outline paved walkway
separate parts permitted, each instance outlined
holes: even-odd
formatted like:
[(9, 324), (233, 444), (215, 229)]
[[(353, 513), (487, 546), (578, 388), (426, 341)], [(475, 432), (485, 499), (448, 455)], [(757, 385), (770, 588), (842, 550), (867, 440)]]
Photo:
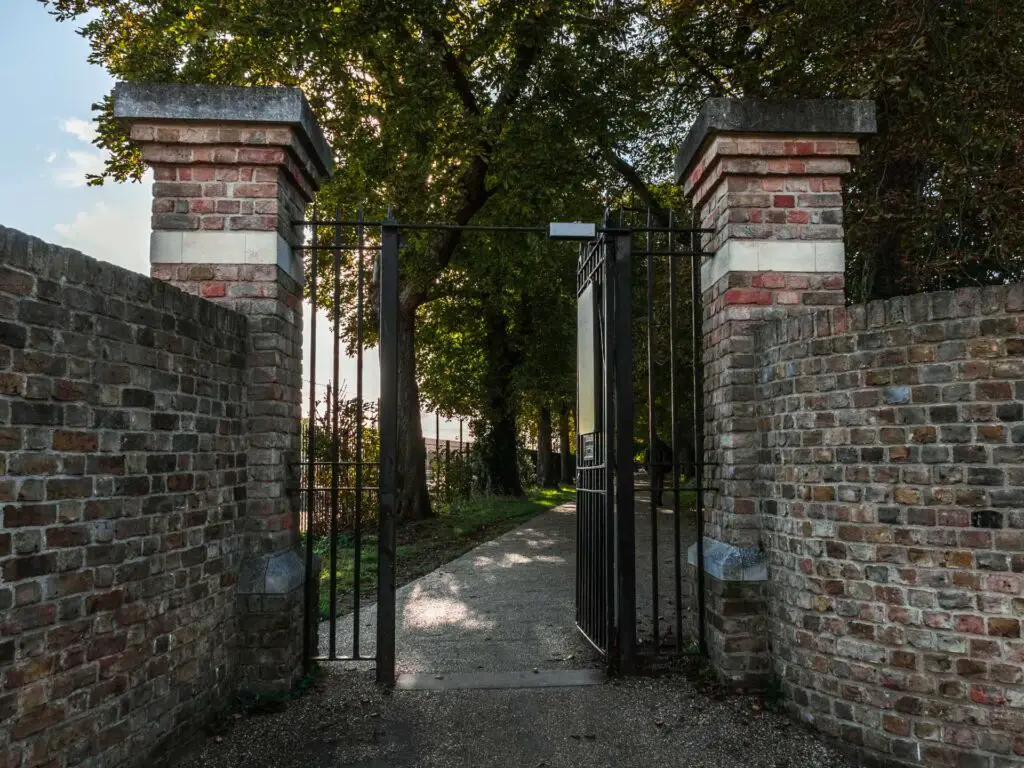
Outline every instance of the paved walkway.
[[(525, 525), (480, 546), (435, 571), (399, 589), (396, 606), (396, 667), (398, 674), (427, 674), (553, 670), (596, 666), (599, 659), (579, 634), (574, 625), (575, 534), (576, 518), (573, 503), (542, 514)], [(372, 604), (364, 610), (361, 619), (361, 652), (368, 655), (374, 653), (376, 609)], [(339, 617), (336, 638), (338, 655), (349, 655), (352, 645), (352, 616)], [(327, 653), (329, 623), (320, 624), (320, 653)]]
[[(287, 767), (320, 768), (717, 768), (739, 765), (749, 768), (849, 768), (854, 764), (782, 715), (766, 713), (759, 699), (702, 695), (682, 676), (611, 681), (580, 687), (383, 691), (374, 685), (372, 668), (331, 664), (313, 690), (278, 713), (225, 720), (217, 732), (174, 763), (181, 768)], [(399, 590), (397, 659), (400, 672), (444, 681), (463, 672), (481, 676), (518, 671), (527, 675), (585, 675), (598, 665), (596, 655), (573, 628), (575, 512), (572, 504), (549, 512)], [(374, 613), (371, 606), (364, 617), (366, 651), (372, 651)], [(350, 648), (351, 622), (338, 630), (339, 651)]]

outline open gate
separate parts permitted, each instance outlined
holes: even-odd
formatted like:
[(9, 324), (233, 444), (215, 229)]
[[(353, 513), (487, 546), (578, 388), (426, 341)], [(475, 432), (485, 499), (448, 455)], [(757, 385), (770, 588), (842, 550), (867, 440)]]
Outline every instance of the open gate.
[[(581, 246), (577, 274), (578, 332), (576, 623), (582, 634), (606, 658), (610, 668), (626, 673), (659, 657), (705, 653), (704, 602), (703, 563), (703, 367), (701, 344), (700, 236), (706, 231), (676, 227), (671, 213), (666, 226), (655, 226), (649, 210), (644, 221), (636, 221), (644, 212), (620, 211), (616, 223), (608, 212), (596, 240)], [(682, 302), (690, 303), (688, 322), (678, 309)], [(670, 494), (671, 504), (661, 505), (662, 488)]]
[(635, 654), (635, 588), (633, 522), (633, 479), (631, 455), (632, 413), (630, 286), (631, 282), (630, 235), (610, 230), (607, 219), (598, 239), (582, 246), (577, 276), (578, 324), (577, 495), (577, 553), (576, 622), (582, 633), (614, 666), (630, 662)]
[[(395, 524), (397, 497), (397, 375), (399, 230), (396, 222), (319, 218), (314, 207), (313, 220), (300, 222), (310, 230), (308, 254), (311, 314), (311, 346), (307, 371), (308, 403), (303, 423), (299, 530), (304, 539), (307, 578), (304, 655), (307, 660), (374, 662), (379, 683), (393, 685), (395, 665)], [(317, 381), (317, 307), (326, 304), (331, 324), (330, 382)], [(377, 354), (380, 372), (378, 391), (365, 392), (364, 360), (367, 354)], [(377, 566), (367, 571), (365, 560), (374, 554)], [(368, 595), (373, 605), (369, 612), (363, 602)], [(325, 286), (330, 300), (323, 302)], [(343, 364), (355, 370), (343, 373)]]
[[(378, 683), (395, 684), (397, 433), (398, 249), (401, 229), (520, 232), (574, 239), (578, 227), (598, 236), (581, 246), (577, 272), (578, 336), (576, 624), (612, 668), (626, 673), (653, 656), (705, 653), (703, 567), (684, 575), (685, 564), (703, 563), (703, 439), (700, 283), (700, 230), (653, 226), (651, 218), (637, 227), (622, 213), (616, 225), (607, 213), (603, 226), (484, 227), (318, 218), (314, 209), (308, 245), (311, 305), (325, 304), (330, 310), (332, 337), (330, 388), (317, 381), (316, 312), (312, 312), (308, 407), (304, 421), (300, 520), (309, 574), (328, 574), (307, 580), (305, 658), (375, 663)], [(380, 391), (364, 392), (363, 360), (368, 352), (379, 357)], [(676, 303), (690, 294), (690, 346), (683, 344)], [(354, 355), (353, 393), (341, 387), (342, 344)], [(672, 495), (671, 509), (662, 509), (654, 497), (665, 483)], [(668, 435), (669, 462), (655, 456), (660, 435)], [(687, 401), (693, 410), (689, 432), (680, 428)], [(688, 376), (683, 376), (679, 352), (688, 352)], [(681, 264), (690, 292), (678, 290)], [(365, 560), (374, 554), (377, 566), (367, 575)], [(690, 380), (688, 401), (681, 383), (684, 378)], [(330, 290), (330, 302), (321, 302), (323, 288)], [(645, 442), (651, 456), (639, 460)], [(634, 408), (638, 393), (646, 408)]]

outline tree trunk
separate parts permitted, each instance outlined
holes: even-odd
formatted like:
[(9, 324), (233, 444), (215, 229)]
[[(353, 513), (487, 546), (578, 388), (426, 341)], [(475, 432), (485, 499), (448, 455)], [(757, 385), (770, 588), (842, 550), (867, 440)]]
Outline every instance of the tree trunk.
[(516, 417), (513, 410), (509, 408), (498, 418), (488, 422), (487, 433), (481, 440), (483, 455), (491, 491), (500, 495), (521, 497), (524, 493), (518, 469)]
[(692, 429), (686, 430), (686, 434), (684, 439), (679, 447), (679, 458), (680, 472), (687, 482), (691, 482), (695, 480), (696, 470), (696, 457), (693, 444), (693, 436)]
[(398, 359), (397, 381), (398, 387), (398, 445), (397, 456), (398, 482), (398, 520), (403, 521), (419, 520), (433, 516), (427, 486), (425, 461), (426, 455), (422, 432), (419, 395), (415, 372), (415, 325), (416, 307), (414, 303), (406, 300), (399, 304)]
[(541, 407), (538, 425), (537, 477), (537, 483), (543, 487), (555, 487), (558, 483), (553, 481), (553, 458), (551, 445), (552, 429), (552, 420), (550, 407)]
[(572, 476), (570, 439), (569, 418), (569, 408), (567, 404), (563, 404), (559, 416), (559, 439), (560, 461), (560, 479), (563, 484), (574, 484), (574, 478)]
[(512, 390), (514, 369), (521, 358), (511, 346), (507, 318), (499, 311), (487, 311), (485, 315), (486, 331), (486, 369), (485, 376), (487, 400), (486, 411), (483, 415), (487, 430), (481, 446), (490, 490), (501, 495), (520, 496), (524, 493), (519, 471), (517, 440), (517, 424)]

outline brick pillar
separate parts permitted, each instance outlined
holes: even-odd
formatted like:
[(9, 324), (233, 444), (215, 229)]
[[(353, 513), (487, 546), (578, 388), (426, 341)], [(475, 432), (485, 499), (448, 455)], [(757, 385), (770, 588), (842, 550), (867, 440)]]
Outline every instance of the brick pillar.
[(155, 177), (152, 212), (151, 275), (238, 311), (248, 317), (247, 402), (247, 497), (241, 565), (237, 583), (241, 686), (251, 691), (287, 690), (301, 672), (304, 562), (298, 543), (296, 465), (299, 455), (301, 404), (303, 265), (297, 252), (302, 232), (291, 223), (301, 219), (320, 182), (330, 174), (331, 153), (299, 89), (290, 89), (120, 83), (115, 90), (115, 114), (124, 122)]
[[(676, 164), (676, 178), (699, 213), (702, 227), (714, 231), (703, 238), (708, 256), (702, 265), (705, 444), (705, 485), (713, 489), (705, 495), (705, 563), (707, 637), (711, 658), (722, 678), (741, 685), (759, 685), (769, 676), (771, 663), (766, 618), (770, 564), (763, 559), (761, 517), (771, 500), (763, 498), (760, 465), (770, 457), (770, 446), (760, 444), (754, 331), (761, 320), (844, 302), (844, 262), (842, 180), (859, 150), (857, 136), (874, 132), (874, 104), (860, 101), (751, 101), (712, 99), (707, 102), (681, 148)], [(696, 547), (691, 547), (690, 562), (696, 567)]]

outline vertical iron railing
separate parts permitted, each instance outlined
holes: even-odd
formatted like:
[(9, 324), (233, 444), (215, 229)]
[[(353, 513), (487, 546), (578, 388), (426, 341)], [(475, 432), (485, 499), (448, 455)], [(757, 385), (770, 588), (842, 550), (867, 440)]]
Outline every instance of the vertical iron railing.
[(693, 441), (696, 488), (695, 510), (696, 514), (696, 563), (698, 634), (699, 653), (707, 656), (707, 640), (705, 628), (706, 616), (705, 572), (704, 567), (704, 500), (703, 493), (706, 481), (704, 463), (704, 380), (702, 323), (703, 315), (701, 276), (703, 233), (695, 230), (692, 234), (693, 254), (691, 261), (692, 308), (693, 400), (694, 421), (693, 432)]
[[(319, 571), (314, 574), (314, 517), (316, 505), (316, 427), (315, 423), (316, 399), (316, 371), (315, 364), (317, 352), (316, 335), (317, 311), (317, 259), (318, 249), (317, 232), (314, 226), (312, 233), (312, 248), (310, 252), (310, 294), (311, 320), (310, 324), (309, 393), (307, 426), (308, 440), (306, 454), (306, 488), (305, 541), (307, 582), (304, 621), (304, 658), (308, 672), (313, 657), (318, 654), (318, 649), (313, 646), (318, 634), (314, 629), (319, 619)], [(317, 207), (313, 206), (313, 219), (317, 219)]]
[[(352, 654), (357, 659), (360, 655), (361, 589), (362, 583), (361, 572), (363, 481), (363, 347), (360, 343), (356, 350), (356, 398), (354, 506), (355, 514), (353, 537), (353, 624), (354, 628)], [(363, 212), (360, 208), (358, 218), (356, 260), (357, 283), (356, 294), (356, 339), (363, 339), (364, 265), (364, 241)]]
[(659, 620), (659, 573), (658, 508), (660, 501), (660, 495), (656, 498), (656, 491), (660, 491), (660, 487), (655, 481), (656, 473), (660, 473), (660, 454), (656, 424), (655, 388), (654, 315), (654, 268), (655, 260), (652, 247), (652, 212), (648, 208), (646, 220), (645, 245), (646, 255), (646, 308), (647, 362), (648, 448), (649, 504), (651, 552), (652, 633), (656, 646), (660, 637)]
[(380, 415), (380, 506), (378, 520), (377, 659), (376, 672), (377, 682), (390, 687), (395, 681), (396, 602), (395, 581), (397, 495), (398, 397), (398, 341), (400, 331), (398, 305), (398, 263), (399, 231), (394, 221), (383, 224), (381, 235), (380, 276), (379, 332), (381, 396)]
[(628, 674), (634, 669), (636, 657), (636, 644), (635, 501), (633, 467), (633, 428), (634, 406), (633, 394), (632, 293), (632, 237), (629, 231), (615, 232), (612, 240), (610, 296), (613, 314), (612, 343), (608, 354), (613, 366), (612, 397), (614, 449), (614, 476), (612, 480), (615, 494), (614, 506), (615, 638), (617, 644), (616, 661), (619, 670)]
[[(340, 250), (341, 242), (341, 227), (335, 227), (334, 236), (334, 247), (332, 252), (333, 282), (332, 307), (333, 313), (333, 397), (329, 396), (331, 411), (331, 425), (332, 435), (330, 452), (331, 470), (331, 511), (329, 553), (330, 570), (329, 577), (329, 603), (328, 607), (330, 627), (328, 658), (336, 659), (337, 589), (338, 528), (340, 446), (338, 437), (339, 425), (340, 358), (341, 312)], [(354, 626), (354, 634), (358, 634), (359, 630), (358, 626)], [(340, 212), (336, 211), (336, 219), (340, 219)]]
[[(393, 269), (378, 295), (381, 335), (376, 340), (381, 360), (382, 381), (381, 396), (375, 411), (380, 422), (368, 428), (364, 373), (368, 331), (366, 327), (367, 297), (366, 253), (380, 252), (383, 239), (369, 243), (362, 211), (356, 221), (343, 221), (338, 210), (333, 219), (320, 219), (316, 207), (312, 220), (301, 223), (310, 226), (309, 299), (311, 305), (308, 412), (305, 419), (301, 473), (303, 483), (299, 530), (306, 537), (304, 545), (308, 574), (304, 652), (307, 660), (381, 661), (380, 651), (367, 655), (363, 635), (363, 590), (371, 578), (364, 571), (367, 562), (363, 556), (367, 521), (375, 519), (385, 530), (377, 532), (377, 545), (393, 554), (379, 563), (378, 574), (393, 584), (394, 542), (387, 539), (389, 523), (393, 540), (396, 438), (387, 438), (382, 430), (390, 423), (396, 431), (397, 384), (383, 374), (395, 371), (397, 335), (397, 252), (387, 261)], [(332, 334), (330, 368), (331, 380), (326, 386), (317, 382), (317, 307), (325, 303)], [(342, 335), (346, 335), (355, 363), (354, 400), (345, 399), (346, 386), (342, 382)], [(375, 453), (367, 454), (367, 429), (376, 430), (380, 438)], [(321, 584), (313, 567), (320, 552), (329, 571)], [(351, 633), (338, 633), (342, 619), (351, 623)], [(323, 402), (317, 400), (318, 387), (327, 392)], [(327, 638), (319, 638), (318, 624), (328, 631)], [(393, 680), (393, 667), (384, 677)], [(322, 301), (325, 287), (330, 301)], [(351, 567), (351, 580), (344, 576)], [(334, 231), (324, 237), (323, 229)]]
[[(671, 436), (673, 500), (672, 504), (673, 526), (673, 571), (675, 606), (675, 632), (677, 653), (682, 653), (683, 623), (682, 555), (681, 546), (681, 500), (678, 434), (678, 426), (674, 419), (670, 424)], [(669, 257), (669, 332), (670, 356), (670, 411), (673, 416), (677, 413), (677, 380), (676, 376), (677, 362), (676, 344), (677, 340), (676, 262)], [(671, 255), (674, 251), (674, 212), (670, 210), (668, 225), (668, 251)]]

